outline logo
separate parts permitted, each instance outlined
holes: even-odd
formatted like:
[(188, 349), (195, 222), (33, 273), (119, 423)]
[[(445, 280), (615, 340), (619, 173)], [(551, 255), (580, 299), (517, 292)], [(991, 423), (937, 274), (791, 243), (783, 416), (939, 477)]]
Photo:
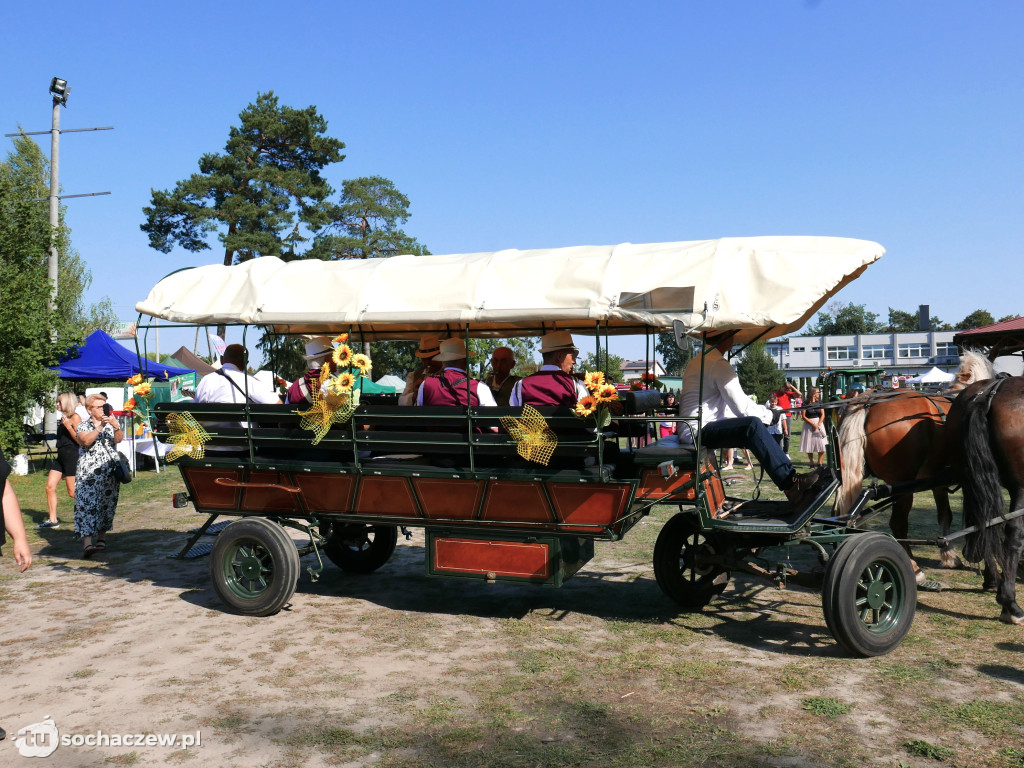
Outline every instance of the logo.
[(19, 730), (14, 742), (21, 755), (25, 757), (36, 757), (45, 758), (52, 754), (57, 748), (59, 744), (59, 733), (54, 721), (51, 717), (47, 716), (44, 721), (27, 726)]

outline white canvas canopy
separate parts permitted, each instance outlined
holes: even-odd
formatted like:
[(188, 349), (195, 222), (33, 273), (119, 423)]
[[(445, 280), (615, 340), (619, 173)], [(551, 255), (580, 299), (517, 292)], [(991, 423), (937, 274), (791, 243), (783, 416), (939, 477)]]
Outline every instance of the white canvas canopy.
[(930, 371), (907, 380), (911, 383), (920, 384), (939, 384), (951, 382), (956, 376), (951, 373), (947, 373), (934, 366)]
[(343, 330), (360, 331), (365, 340), (415, 338), (427, 332), (460, 333), (468, 323), (476, 336), (508, 336), (538, 334), (557, 329), (616, 334), (652, 329), (665, 332), (677, 320), (696, 330), (739, 330), (736, 343), (782, 335), (799, 329), (837, 292), (885, 253), (877, 242), (827, 237), (755, 237), (666, 243), (578, 247), (327, 262), (312, 260), (286, 262), (268, 256), (230, 267), (214, 265), (182, 270), (162, 279), (136, 308), (138, 312), (169, 321), (194, 324), (247, 324), (272, 326), (281, 333), (330, 333)]

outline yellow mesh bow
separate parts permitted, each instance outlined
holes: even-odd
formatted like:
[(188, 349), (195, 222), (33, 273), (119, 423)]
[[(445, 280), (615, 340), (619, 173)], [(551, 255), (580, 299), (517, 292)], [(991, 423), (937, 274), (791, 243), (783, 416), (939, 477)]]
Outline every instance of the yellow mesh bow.
[(547, 466), (557, 445), (557, 437), (547, 424), (543, 416), (533, 406), (523, 405), (521, 417), (504, 416), (499, 419), (502, 426), (513, 438), (516, 442), (518, 452), (524, 459)]
[(209, 435), (189, 412), (168, 414), (167, 421), (169, 436), (169, 442), (175, 446), (165, 456), (166, 461), (171, 462), (183, 456), (188, 456), (194, 459), (202, 459), (205, 455), (205, 443), (211, 439)]
[(358, 393), (353, 391), (340, 394), (323, 394), (323, 386), (330, 377), (330, 368), (326, 364), (321, 367), (320, 375), (310, 393), (312, 407), (305, 411), (296, 412), (301, 418), (300, 427), (315, 432), (311, 445), (316, 445), (323, 439), (334, 424), (344, 423), (352, 417), (358, 405)]

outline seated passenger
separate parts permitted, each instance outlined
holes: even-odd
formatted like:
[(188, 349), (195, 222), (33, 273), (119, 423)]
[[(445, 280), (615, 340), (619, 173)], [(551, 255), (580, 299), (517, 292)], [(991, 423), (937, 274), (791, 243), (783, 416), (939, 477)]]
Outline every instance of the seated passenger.
[(509, 400), (511, 406), (531, 405), (536, 406), (551, 406), (562, 405), (575, 406), (578, 400), (590, 394), (583, 383), (571, 374), (579, 352), (574, 343), (571, 334), (565, 331), (555, 331), (543, 336), (541, 342), (542, 365), (538, 371), (518, 381), (513, 388)]
[(495, 407), (496, 403), (490, 388), (478, 380), (469, 378), (467, 371), (467, 354), (465, 343), (460, 339), (450, 339), (440, 342), (439, 351), (434, 360), (445, 367), (439, 373), (425, 378), (418, 391), (416, 405), (450, 405)]
[(295, 404), (312, 404), (311, 392), (318, 384), (322, 364), (329, 360), (333, 352), (333, 347), (331, 339), (327, 337), (316, 337), (305, 344), (305, 358), (309, 367), (306, 373), (294, 381), (288, 391), (288, 403)]
[(510, 374), (516, 364), (513, 350), (508, 347), (503, 346), (494, 348), (490, 362), (491, 374), (484, 378), (484, 383), (490, 387), (497, 403), (502, 406), (508, 406), (512, 388), (522, 377)]
[(195, 401), (199, 403), (243, 403), (247, 400), (254, 403), (277, 404), (281, 402), (280, 397), (271, 389), (255, 378), (246, 374), (247, 351), (242, 344), (232, 344), (227, 346), (221, 357), (222, 365), (220, 369), (204, 377), (196, 389)]
[(421, 367), (415, 369), (408, 374), (405, 388), (398, 401), (398, 405), (413, 405), (416, 401), (420, 386), (426, 377), (438, 373), (441, 369), (441, 363), (434, 359), (439, 352), (440, 340), (438, 336), (426, 336), (421, 338), (419, 348), (414, 354), (422, 363)]
[[(701, 443), (703, 447), (712, 449), (721, 448), (744, 447), (752, 451), (772, 480), (791, 502), (798, 503), (812, 488), (819, 476), (817, 470), (805, 475), (797, 475), (792, 463), (769, 432), (766, 425), (771, 424), (782, 411), (775, 412), (754, 402), (743, 393), (738, 376), (722, 353), (731, 348), (734, 331), (709, 338), (704, 352), (691, 359), (684, 370), (679, 412), (680, 417), (695, 418), (702, 413)], [(680, 444), (692, 444), (691, 423), (680, 423), (678, 431)], [(699, 398), (701, 356), (706, 358), (704, 370), (703, 403)]]

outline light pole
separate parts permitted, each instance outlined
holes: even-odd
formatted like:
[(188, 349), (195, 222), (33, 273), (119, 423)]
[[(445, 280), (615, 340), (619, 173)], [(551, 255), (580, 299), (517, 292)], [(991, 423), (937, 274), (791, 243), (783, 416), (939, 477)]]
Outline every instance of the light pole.
[(51, 313), (55, 311), (58, 288), (58, 255), (56, 237), (59, 224), (59, 148), (60, 126), (60, 108), (66, 104), (70, 89), (66, 80), (56, 77), (51, 80), (49, 91), (52, 96), (52, 109), (49, 210), (49, 222), (51, 230), (50, 254), (48, 260), (48, 277), (51, 287), (49, 305)]

